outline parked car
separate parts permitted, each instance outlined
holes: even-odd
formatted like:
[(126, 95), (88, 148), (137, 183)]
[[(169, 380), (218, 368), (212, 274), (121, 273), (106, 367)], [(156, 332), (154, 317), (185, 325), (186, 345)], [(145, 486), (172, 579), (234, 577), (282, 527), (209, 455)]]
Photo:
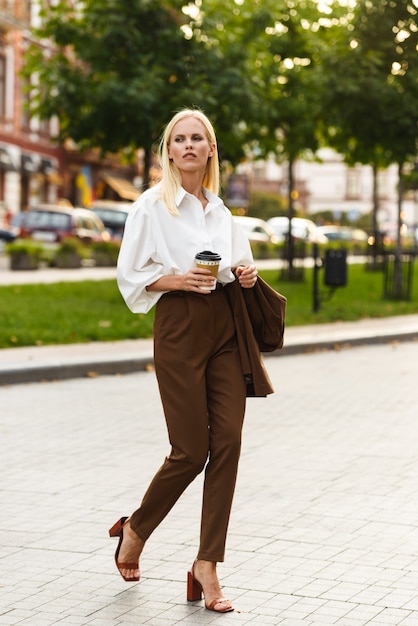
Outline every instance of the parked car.
[(233, 219), (242, 226), (250, 241), (256, 243), (271, 243), (275, 244), (279, 243), (279, 239), (273, 230), (266, 221), (258, 218), (246, 216), (234, 216)]
[[(293, 217), (291, 221), (292, 235), (295, 239), (303, 240), (310, 243), (326, 243), (328, 242), (327, 238), (318, 231), (318, 228), (315, 223), (311, 220), (304, 218)], [(287, 239), (289, 227), (289, 218), (285, 216), (280, 216), (271, 218), (267, 221), (276, 234), (280, 241), (283, 242)]]
[(123, 235), (126, 219), (133, 205), (133, 202), (120, 202), (109, 200), (97, 200), (90, 206), (90, 210), (94, 212), (100, 218), (113, 239), (121, 239)]
[(4, 250), (7, 244), (13, 242), (17, 237), (18, 232), (15, 228), (11, 227), (6, 227), (4, 228), (0, 228), (0, 252), (1, 254)]
[(19, 231), (12, 227), (10, 228), (6, 228), (0, 229), (0, 241), (4, 242), (9, 243), (13, 241), (17, 238), (18, 232)]
[(60, 243), (64, 238), (74, 237), (86, 243), (101, 241), (109, 241), (111, 237), (100, 218), (92, 211), (84, 208), (73, 208), (51, 205), (41, 205), (17, 215), (15, 222), (18, 229), (20, 238), (31, 238), (37, 241), (47, 243)]
[(361, 229), (348, 227), (344, 227), (336, 225), (319, 226), (317, 230), (329, 240), (327, 241), (340, 241), (344, 242), (367, 243), (369, 239), (368, 233)]

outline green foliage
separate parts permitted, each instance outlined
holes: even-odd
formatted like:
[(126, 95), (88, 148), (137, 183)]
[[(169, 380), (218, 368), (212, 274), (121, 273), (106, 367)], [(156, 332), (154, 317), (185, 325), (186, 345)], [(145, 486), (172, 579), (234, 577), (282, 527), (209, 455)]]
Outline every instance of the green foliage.
[(407, 174), (404, 174), (402, 178), (402, 183), (404, 191), (405, 190), (418, 190), (418, 169), (414, 169)]
[[(94, 341), (111, 341), (152, 337), (154, 310), (146, 315), (133, 315), (122, 301), (115, 280), (48, 284), (4, 286), (0, 288), (0, 309), (2, 313), (2, 323), (0, 327), (0, 348), (30, 345), (64, 344)], [(350, 265), (348, 269), (348, 286), (336, 290), (331, 300), (325, 302), (317, 313), (312, 313), (312, 270), (306, 270), (304, 283), (282, 282), (278, 270), (261, 271), (260, 275), (288, 298), (287, 326), (330, 322), (344, 320), (355, 320), (363, 318), (418, 313), (418, 274), (416, 270), (412, 301), (407, 302), (383, 301), (383, 275), (379, 272), (367, 272), (362, 265)], [(320, 276), (321, 292), (327, 293)]]
[[(31, 111), (45, 118), (58, 114), (60, 122), (60, 141), (71, 138), (82, 147), (100, 147), (105, 151), (115, 152), (123, 148), (150, 147), (174, 108), (182, 104), (187, 93), (190, 59), (193, 54), (193, 42), (185, 37), (181, 27), (184, 21), (178, 2), (135, 0), (87, 0), (76, 13), (69, 3), (61, 2), (54, 6), (45, 2), (42, 14), (44, 25), (34, 32), (38, 39), (50, 39), (55, 48), (49, 50), (36, 44), (31, 44), (26, 55), (23, 73), (29, 83), (33, 74), (37, 74), (40, 87), (31, 86)], [(178, 84), (184, 86), (180, 93)]]
[(13, 242), (6, 244), (6, 253), (10, 255), (20, 255), (24, 254), (35, 258), (39, 260), (42, 258), (43, 250), (43, 246), (33, 241), (33, 240), (18, 239)]
[[(333, 46), (325, 46), (321, 52), (321, 63), (324, 79), (323, 111), (327, 113), (323, 118), (321, 124), (325, 142), (342, 154), (348, 164), (364, 163), (372, 165), (374, 178), (372, 229), (377, 239), (378, 232), (377, 217), (379, 207), (378, 170), (396, 162), (400, 175), (406, 162), (415, 159), (418, 137), (418, 60), (416, 52), (418, 44), (418, 12), (416, 2), (401, 0), (390, 2), (371, 2), (367, 0), (358, 0), (352, 11), (340, 16), (338, 26), (329, 30), (333, 37)], [(402, 199), (400, 193), (398, 203), (398, 215), (400, 220)]]
[[(123, 150), (127, 154), (142, 146), (148, 154), (174, 111), (185, 106), (200, 106), (210, 115), (216, 126), (222, 155), (236, 162), (243, 154), (242, 132), (239, 125), (242, 120), (242, 113), (248, 106), (247, 78), (240, 61), (246, 53), (244, 49), (207, 44), (212, 34), (207, 33), (204, 26), (183, 11), (184, 3), (176, 0), (86, 0), (75, 13), (69, 3), (61, 2), (54, 6), (45, 1), (42, 15), (44, 24), (34, 32), (38, 40), (50, 40), (53, 46), (52, 51), (33, 42), (28, 48), (22, 73), (29, 85), (33, 75), (37, 76), (37, 85), (31, 84), (31, 112), (43, 118), (58, 116), (60, 123), (59, 141), (71, 138), (82, 148), (100, 147), (104, 153)], [(209, 32), (213, 27), (212, 36), (219, 31), (214, 24), (208, 23)]]
[(10, 258), (10, 269), (15, 270), (34, 270), (38, 268), (43, 255), (43, 247), (35, 242), (30, 240), (19, 239), (6, 245), (6, 252)]
[[(306, 279), (304, 283), (281, 282), (279, 278), (279, 271), (271, 271), (260, 272), (268, 282), (288, 299), (287, 314), (287, 326), (346, 321), (353, 321), (366, 318), (378, 318), (397, 315), (418, 313), (418, 279), (416, 271), (413, 288), (412, 300), (403, 302), (389, 301), (383, 299), (383, 288), (384, 278), (381, 272), (368, 272), (362, 264), (348, 266), (348, 285), (337, 289), (331, 299), (324, 301), (318, 312), (313, 313), (312, 278), (312, 270), (306, 270)], [(323, 285), (323, 277), (320, 272), (319, 284), (321, 296), (326, 298), (329, 289)]]
[(415, 156), (418, 124), (418, 33), (416, 0), (376, 1), (358, 0), (351, 9), (348, 3), (333, 2), (325, 13), (321, 12), (322, 4), (312, 0), (217, 0), (185, 3), (181, 0), (85, 0), (75, 12), (69, 2), (52, 3), (43, 1), (43, 25), (33, 33), (41, 41), (50, 40), (52, 49), (35, 42), (29, 45), (22, 72), (29, 86), (31, 112), (45, 119), (56, 115), (60, 122), (60, 141), (70, 138), (82, 147), (100, 147), (103, 152), (123, 150), (126, 155), (143, 146), (147, 161), (164, 124), (176, 109), (186, 106), (201, 106), (213, 120), (218, 136), (221, 157), (235, 165), (244, 154), (256, 159), (273, 152), (278, 160), (289, 162), (289, 213), (292, 209), (293, 161), (315, 152), (322, 141), (336, 148), (351, 163), (370, 163), (377, 169), (394, 162), (401, 164)]
[(276, 259), (282, 257), (282, 246), (273, 243), (265, 242), (255, 242), (251, 242), (251, 247), (254, 258), (259, 259)]
[(265, 220), (277, 216), (286, 215), (286, 207), (283, 198), (278, 194), (263, 192), (253, 191), (250, 195), (248, 215)]
[(115, 281), (89, 281), (69, 283), (42, 284), (0, 287), (0, 309), (2, 313), (2, 323), (0, 329), (0, 347), (8, 347), (32, 345), (65, 344), (94, 341), (110, 341), (124, 339), (132, 339), (152, 336), (153, 313), (144, 316), (132, 314), (122, 300)]
[(248, 69), (253, 78), (253, 88), (257, 103), (257, 116), (252, 122), (249, 136), (263, 155), (272, 150), (279, 158), (292, 162), (306, 151), (315, 151), (318, 145), (316, 130), (317, 121), (320, 111), (321, 93), (319, 76), (315, 70), (315, 50), (318, 45), (318, 37), (312, 30), (317, 23), (320, 15), (317, 4), (308, 0), (301, 2), (264, 2), (260, 18), (264, 26), (252, 32), (251, 44), (248, 50)]
[(326, 85), (324, 105), (329, 115), (324, 119), (327, 141), (346, 157), (347, 161), (353, 164), (357, 162), (373, 164), (377, 167), (384, 167), (391, 163), (403, 163), (416, 154), (416, 146), (418, 126), (418, 61), (416, 50), (418, 44), (417, 11), (416, 3), (405, 0), (373, 3), (368, 0), (359, 0), (352, 13), (345, 16), (345, 21), (337, 31), (333, 46), (322, 50), (322, 64)]
[(59, 244), (56, 249), (57, 254), (61, 253), (65, 253), (72, 252), (77, 253), (81, 256), (86, 256), (87, 252), (86, 251), (86, 247), (80, 240), (75, 237), (67, 237), (62, 240)]
[(107, 242), (104, 241), (100, 242), (93, 242), (90, 246), (91, 253), (92, 257), (95, 262), (96, 266), (116, 266), (119, 254), (120, 248), (120, 243), (115, 241), (109, 241)]
[(56, 248), (53, 255), (52, 264), (59, 268), (77, 268), (81, 267), (82, 259), (88, 258), (89, 254), (88, 248), (78, 239), (74, 237), (69, 237), (62, 240)]

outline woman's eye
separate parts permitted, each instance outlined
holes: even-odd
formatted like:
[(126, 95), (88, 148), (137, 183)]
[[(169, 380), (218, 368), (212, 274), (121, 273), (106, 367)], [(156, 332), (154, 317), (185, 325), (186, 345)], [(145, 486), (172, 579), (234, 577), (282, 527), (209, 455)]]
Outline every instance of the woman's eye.
[[(177, 136), (174, 138), (174, 142), (180, 143), (185, 141), (187, 139), (183, 136)], [(203, 136), (199, 135), (195, 135), (191, 136), (191, 138), (192, 141), (201, 141), (203, 140)]]

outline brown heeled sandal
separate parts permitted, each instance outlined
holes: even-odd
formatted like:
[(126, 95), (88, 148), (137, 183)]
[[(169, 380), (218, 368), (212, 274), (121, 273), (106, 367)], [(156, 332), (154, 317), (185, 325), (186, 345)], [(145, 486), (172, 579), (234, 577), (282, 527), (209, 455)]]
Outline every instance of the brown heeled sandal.
[[(188, 572), (187, 581), (187, 601), (198, 601), (202, 599), (203, 591), (202, 585), (200, 583), (196, 578), (194, 574), (194, 568), (195, 562)], [(205, 600), (205, 608), (212, 611), (222, 613), (230, 612), (234, 610), (229, 600), (225, 598), (213, 599), (208, 605)], [(220, 604), (222, 608), (215, 608)]]
[(115, 554), (115, 560), (116, 566), (121, 576), (125, 581), (130, 582), (136, 582), (140, 580), (140, 577), (126, 577), (122, 574), (121, 569), (139, 569), (139, 563), (123, 563), (118, 561), (119, 554), (121, 546), (123, 539), (123, 528), (127, 521), (129, 517), (121, 517), (112, 527), (109, 531), (109, 537), (119, 537), (119, 542)]

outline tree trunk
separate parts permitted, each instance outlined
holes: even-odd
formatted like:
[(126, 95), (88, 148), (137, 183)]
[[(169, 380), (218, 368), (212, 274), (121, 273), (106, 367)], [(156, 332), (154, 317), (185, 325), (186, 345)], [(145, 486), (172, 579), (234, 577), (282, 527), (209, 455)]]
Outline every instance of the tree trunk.
[(150, 181), (150, 170), (152, 162), (152, 146), (144, 148), (144, 159), (143, 182), (143, 190), (149, 189)]
[(288, 218), (289, 220), (287, 238), (287, 250), (288, 272), (288, 278), (290, 281), (294, 279), (294, 241), (292, 235), (292, 219), (294, 212), (293, 192), (294, 188), (294, 164), (293, 160), (289, 160), (288, 165)]
[(373, 247), (373, 267), (376, 268), (378, 264), (377, 260), (379, 253), (380, 235), (378, 227), (377, 217), (379, 208), (378, 187), (378, 168), (375, 162), (372, 166), (373, 174), (373, 200), (372, 223), (372, 228), (374, 240)]
[(399, 180), (398, 185), (398, 204), (397, 227), (397, 237), (394, 261), (394, 299), (403, 299), (403, 286), (402, 259), (401, 261), (402, 251), (401, 231), (402, 223), (402, 208), (403, 186), (402, 182), (403, 164), (398, 164), (398, 176)]

